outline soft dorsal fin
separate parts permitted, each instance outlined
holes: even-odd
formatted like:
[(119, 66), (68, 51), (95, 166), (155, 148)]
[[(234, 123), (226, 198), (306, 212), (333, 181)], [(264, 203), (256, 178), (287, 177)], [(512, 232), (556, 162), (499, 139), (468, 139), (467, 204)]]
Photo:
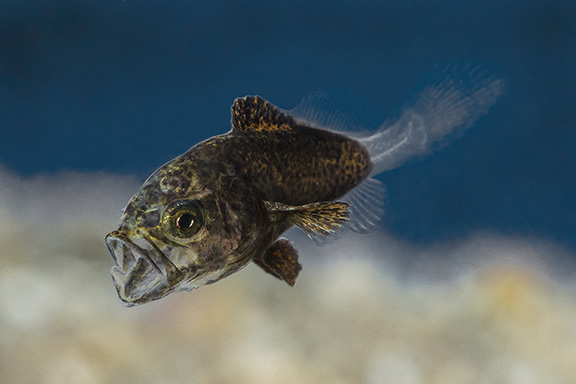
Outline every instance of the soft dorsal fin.
[(232, 120), (232, 130), (239, 132), (245, 131), (284, 130), (291, 130), (296, 124), (293, 118), (279, 110), (278, 108), (259, 96), (248, 96), (241, 98), (236, 98), (231, 108)]

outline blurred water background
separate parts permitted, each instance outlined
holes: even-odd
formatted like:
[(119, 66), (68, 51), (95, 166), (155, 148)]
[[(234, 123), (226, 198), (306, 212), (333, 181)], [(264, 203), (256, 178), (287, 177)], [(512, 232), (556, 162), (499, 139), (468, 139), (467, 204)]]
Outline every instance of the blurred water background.
[[(444, 1), (440, 2), (336, 1), (228, 1), (0, 0), (0, 383), (499, 383), (576, 383), (576, 235), (576, 71), (576, 5), (571, 1)], [(381, 176), (388, 189), (387, 213), (380, 231), (367, 235), (347, 235), (330, 245), (318, 247), (295, 230), (289, 233), (299, 250), (304, 269), (294, 289), (252, 266), (215, 284), (128, 310), (120, 304), (108, 272), (112, 264), (102, 238), (117, 225), (121, 208), (148, 174), (198, 141), (229, 130), (229, 107), (235, 97), (257, 93), (288, 110), (317, 89), (339, 89), (353, 96), (354, 102), (339, 106), (368, 129), (375, 129), (386, 117), (393, 116), (435, 65), (469, 61), (485, 65), (504, 77), (508, 91), (470, 133), (441, 152)]]
[(349, 236), (321, 248), (295, 231), (290, 234), (301, 253), (304, 269), (293, 289), (253, 265), (213, 285), (188, 293), (180, 293), (140, 307), (124, 308), (119, 301), (109, 275), (111, 263), (101, 240), (116, 219), (118, 211), (138, 184), (133, 177), (72, 173), (22, 180), (4, 173), (0, 179), (8, 188), (3, 190), (1, 230), (2, 266), (0, 273), (0, 371), (3, 383), (433, 383), (572, 383), (576, 378), (576, 284), (573, 251), (545, 241), (477, 233), (454, 242), (423, 246), (407, 245), (383, 233)]

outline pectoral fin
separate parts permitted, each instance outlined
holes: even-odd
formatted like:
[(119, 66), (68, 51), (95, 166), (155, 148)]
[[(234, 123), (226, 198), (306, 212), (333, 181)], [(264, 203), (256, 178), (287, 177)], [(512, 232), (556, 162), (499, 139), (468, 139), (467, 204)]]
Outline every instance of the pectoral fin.
[(288, 240), (280, 239), (274, 243), (271, 247), (267, 249), (263, 256), (259, 259), (253, 261), (265, 271), (288, 283), (290, 286), (294, 286), (297, 276), (302, 268), (298, 261), (298, 251), (292, 246)]
[(279, 203), (274, 203), (266, 202), (267, 209), (272, 212), (284, 212), (288, 214), (288, 219), (293, 224), (297, 226), (311, 238), (314, 238), (319, 235), (328, 236), (342, 226), (349, 218), (349, 204), (342, 202), (319, 202), (307, 204), (299, 206), (291, 206)]

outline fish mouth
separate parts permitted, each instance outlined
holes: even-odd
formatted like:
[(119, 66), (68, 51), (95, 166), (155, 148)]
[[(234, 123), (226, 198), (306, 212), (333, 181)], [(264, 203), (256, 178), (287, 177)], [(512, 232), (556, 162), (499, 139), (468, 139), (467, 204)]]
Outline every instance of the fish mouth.
[(117, 230), (106, 235), (105, 242), (115, 264), (110, 271), (119, 297), (126, 306), (133, 306), (162, 298), (173, 291), (178, 282), (182, 280), (182, 273), (164, 254), (158, 246), (149, 237), (129, 237)]

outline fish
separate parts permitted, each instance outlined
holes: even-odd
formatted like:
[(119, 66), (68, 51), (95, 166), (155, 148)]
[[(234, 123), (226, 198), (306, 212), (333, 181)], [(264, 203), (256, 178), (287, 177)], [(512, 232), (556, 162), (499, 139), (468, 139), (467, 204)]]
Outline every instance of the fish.
[(375, 133), (362, 133), (325, 127), (308, 108), (285, 111), (259, 96), (237, 97), (231, 108), (231, 130), (201, 142), (152, 173), (124, 208), (119, 227), (105, 237), (106, 246), (114, 262), (111, 273), (120, 300), (128, 307), (160, 299), (174, 292), (187, 291), (216, 282), (240, 270), (252, 262), (273, 276), (293, 287), (301, 270), (298, 252), (291, 241), (281, 236), (294, 225), (320, 244), (346, 230), (365, 232), (375, 229), (384, 213), (385, 187), (374, 176), (398, 167), (409, 160), (433, 152), (468, 128), (493, 105), (503, 90), (502, 80), (481, 68), (464, 67), (444, 71), (443, 79), (422, 89), (415, 101), (403, 109), (398, 119), (392, 123), (385, 122)]

